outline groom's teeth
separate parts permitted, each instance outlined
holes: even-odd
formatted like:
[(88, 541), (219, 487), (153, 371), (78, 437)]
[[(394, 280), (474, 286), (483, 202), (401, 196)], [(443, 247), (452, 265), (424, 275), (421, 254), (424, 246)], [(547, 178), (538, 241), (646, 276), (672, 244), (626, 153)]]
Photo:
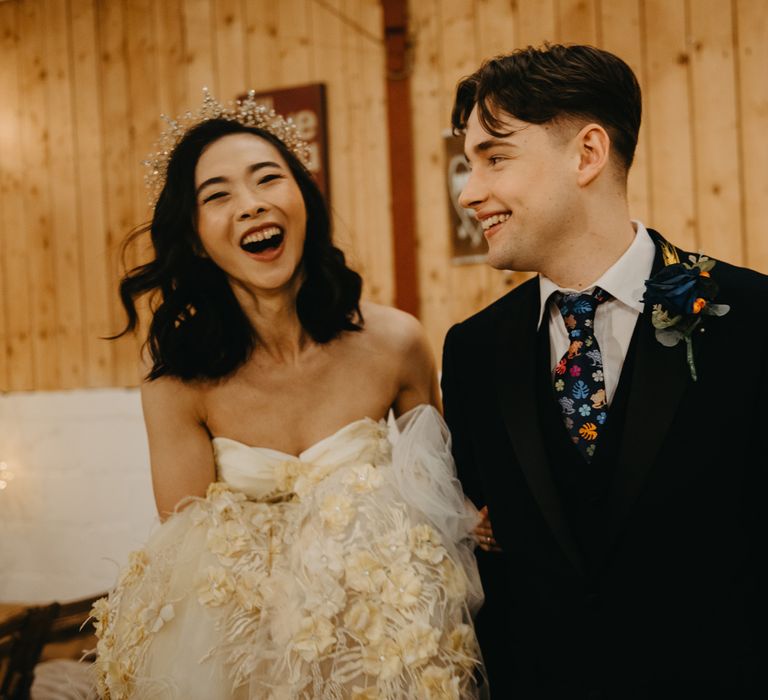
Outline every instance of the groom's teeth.
[(510, 214), (502, 214), (498, 215), (494, 215), (486, 219), (482, 220), (482, 226), (483, 230), (487, 230), (491, 227), (499, 223), (506, 221), (510, 216)]
[(245, 245), (251, 243), (263, 241), (281, 233), (281, 229), (276, 226), (254, 232), (248, 235), (241, 241), (241, 245)]

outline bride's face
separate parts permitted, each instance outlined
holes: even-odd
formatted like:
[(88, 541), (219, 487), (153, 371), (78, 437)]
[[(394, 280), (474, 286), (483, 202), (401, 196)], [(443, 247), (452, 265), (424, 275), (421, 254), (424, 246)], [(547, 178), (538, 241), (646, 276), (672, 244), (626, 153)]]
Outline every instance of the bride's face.
[(278, 290), (290, 287), (299, 273), (306, 233), (307, 215), (302, 193), (280, 153), (271, 143), (251, 133), (236, 133), (224, 136), (207, 146), (198, 160), (195, 171), (197, 232), (205, 252), (228, 276), (233, 287), (243, 287), (252, 292)]

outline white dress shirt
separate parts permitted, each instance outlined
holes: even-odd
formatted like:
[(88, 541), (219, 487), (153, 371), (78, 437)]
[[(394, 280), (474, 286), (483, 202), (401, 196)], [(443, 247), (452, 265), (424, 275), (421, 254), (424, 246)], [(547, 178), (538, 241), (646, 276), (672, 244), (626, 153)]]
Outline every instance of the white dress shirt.
[(620, 258), (594, 283), (580, 292), (560, 287), (546, 277), (540, 274), (540, 303), (539, 328), (548, 310), (551, 368), (554, 376), (554, 369), (570, 345), (566, 328), (558, 307), (551, 298), (553, 293), (558, 291), (566, 294), (592, 292), (597, 286), (609, 293), (612, 297), (597, 307), (594, 326), (595, 336), (602, 352), (605, 388), (608, 402), (612, 401), (638, 316), (643, 310), (642, 298), (645, 290), (645, 282), (650, 276), (655, 254), (655, 247), (644, 225), (638, 221), (632, 221), (636, 233), (632, 243)]

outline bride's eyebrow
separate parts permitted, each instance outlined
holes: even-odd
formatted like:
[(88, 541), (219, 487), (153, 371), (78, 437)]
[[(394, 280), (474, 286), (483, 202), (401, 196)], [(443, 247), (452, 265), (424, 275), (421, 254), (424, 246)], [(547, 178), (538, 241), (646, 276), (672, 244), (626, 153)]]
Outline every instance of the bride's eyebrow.
[(262, 162), (256, 163), (248, 167), (248, 173), (252, 174), (256, 172), (261, 169), (271, 167), (282, 169), (281, 165), (275, 162), (271, 161), (266, 161)]
[(213, 177), (206, 180), (197, 187), (197, 188), (195, 193), (197, 197), (203, 189), (208, 186), (215, 184), (223, 183), (228, 182), (227, 178), (220, 176), (217, 177)]
[[(221, 176), (215, 176), (217, 177), (208, 178), (198, 186), (194, 194), (198, 196), (203, 189), (207, 186), (215, 184), (219, 184), (229, 182), (228, 178)], [(273, 161), (265, 161), (253, 164), (248, 167), (248, 174), (252, 174), (261, 169), (271, 167), (282, 169), (282, 167), (277, 163)]]

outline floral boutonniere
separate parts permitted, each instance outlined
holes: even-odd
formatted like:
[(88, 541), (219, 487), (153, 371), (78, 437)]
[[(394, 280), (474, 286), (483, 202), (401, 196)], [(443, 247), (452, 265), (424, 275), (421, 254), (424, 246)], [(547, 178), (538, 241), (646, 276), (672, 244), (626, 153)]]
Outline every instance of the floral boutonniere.
[(683, 339), (686, 344), (686, 358), (692, 379), (696, 382), (697, 376), (693, 353), (692, 337), (695, 330), (701, 325), (704, 316), (723, 316), (731, 309), (728, 305), (712, 303), (716, 297), (719, 287), (710, 274), (716, 262), (703, 255), (691, 255), (688, 262), (680, 262), (672, 246), (667, 246), (663, 251), (666, 264), (646, 282), (646, 290), (642, 301), (652, 304), (652, 322), (658, 342), (667, 347), (675, 346)]

